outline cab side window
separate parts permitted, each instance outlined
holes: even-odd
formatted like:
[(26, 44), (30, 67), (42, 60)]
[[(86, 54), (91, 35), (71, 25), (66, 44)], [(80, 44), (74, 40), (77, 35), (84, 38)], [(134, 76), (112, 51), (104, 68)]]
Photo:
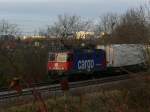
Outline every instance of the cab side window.
[(49, 61), (55, 61), (55, 54), (53, 53), (49, 53)]

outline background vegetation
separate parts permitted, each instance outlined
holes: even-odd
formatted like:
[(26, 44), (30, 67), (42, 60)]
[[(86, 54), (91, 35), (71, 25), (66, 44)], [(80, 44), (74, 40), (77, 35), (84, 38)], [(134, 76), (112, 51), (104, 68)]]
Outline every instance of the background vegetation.
[[(31, 39), (23, 41), (20, 38), (20, 32), (18, 26), (14, 24), (11, 24), (7, 21), (1, 19), (0, 30), (0, 35), (1, 33), (0, 40), (0, 86), (2, 87), (8, 85), (8, 83), (12, 78), (17, 76), (24, 80), (32, 82), (40, 82), (46, 76), (47, 72), (47, 61), (48, 51), (54, 51), (64, 49), (70, 49), (81, 46), (81, 44), (85, 43), (85, 47), (90, 48), (94, 48), (98, 44), (126, 43), (140, 43), (146, 45), (147, 50), (147, 54), (150, 54), (149, 51), (150, 24), (150, 12), (149, 5), (145, 5), (138, 8), (134, 8), (130, 9), (124, 14), (120, 14), (108, 13), (100, 17), (99, 16), (99, 21), (95, 22), (90, 20), (86, 20), (79, 16), (73, 15), (74, 16), (66, 15), (59, 15), (57, 21), (52, 25), (47, 27), (47, 30), (40, 30), (38, 35), (43, 35), (47, 37), (45, 40), (33, 40)], [(91, 31), (96, 33), (95, 37), (101, 37), (99, 38), (93, 38), (85, 40), (77, 40), (70, 36), (70, 35), (82, 30), (83, 31)], [(100, 32), (107, 32), (107, 35), (100, 36)], [(50, 37), (58, 37), (53, 39)], [(37, 47), (36, 42), (38, 42), (38, 46)]]
[[(150, 110), (150, 105), (149, 107), (150, 99), (150, 91), (149, 93), (150, 85), (150, 78), (148, 73), (143, 75), (142, 74), (137, 79), (137, 77), (132, 80), (125, 83), (123, 83), (111, 84), (110, 88), (104, 89), (106, 88), (96, 88), (96, 92), (88, 92), (90, 91), (88, 88), (86, 93), (86, 88), (81, 90), (78, 90), (72, 94), (73, 93), (68, 94), (67, 98), (65, 101), (64, 97), (60, 97), (52, 96), (48, 98), (50, 99), (45, 100), (48, 110), (48, 112), (63, 112), (61, 111), (70, 112), (149, 112)], [(38, 102), (31, 102), (30, 100), (30, 103), (21, 105), (14, 106), (3, 110), (1, 107), (1, 112), (30, 112), (37, 111), (38, 107)], [(134, 77), (132, 73), (130, 77)], [(92, 87), (89, 89), (93, 89)]]

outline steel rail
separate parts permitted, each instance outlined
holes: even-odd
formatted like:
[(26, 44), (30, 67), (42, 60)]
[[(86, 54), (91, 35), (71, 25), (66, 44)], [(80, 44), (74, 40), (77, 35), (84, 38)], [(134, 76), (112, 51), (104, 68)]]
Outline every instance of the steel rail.
[[(9, 98), (14, 98), (19, 96), (32, 95), (33, 90), (36, 89), (36, 90), (41, 92), (48, 91), (61, 91), (61, 85), (59, 84), (54, 84), (56, 85), (51, 85), (38, 87), (32, 88), (23, 89), (21, 93), (22, 94), (19, 94), (15, 91), (8, 91), (0, 92), (0, 100), (3, 100)], [(124, 75), (114, 76), (108, 77), (97, 79), (88, 80), (84, 81), (74, 82), (69, 83), (69, 87), (70, 89), (82, 87), (88, 86), (92, 85), (105, 84), (117, 81), (125, 80), (130, 78), (128, 74)]]

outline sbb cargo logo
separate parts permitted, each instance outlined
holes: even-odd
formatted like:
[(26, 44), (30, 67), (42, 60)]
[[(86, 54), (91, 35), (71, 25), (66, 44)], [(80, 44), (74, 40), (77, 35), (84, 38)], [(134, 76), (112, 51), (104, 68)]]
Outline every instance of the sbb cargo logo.
[(94, 68), (94, 60), (79, 60), (77, 64), (78, 64), (78, 69), (81, 70), (88, 70), (89, 71)]

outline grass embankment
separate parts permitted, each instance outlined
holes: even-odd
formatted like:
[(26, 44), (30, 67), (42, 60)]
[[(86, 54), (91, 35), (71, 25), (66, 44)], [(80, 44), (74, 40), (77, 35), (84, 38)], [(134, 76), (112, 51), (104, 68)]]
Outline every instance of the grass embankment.
[[(48, 108), (48, 112), (65, 112), (65, 102), (66, 102), (67, 106), (67, 112), (150, 112), (150, 77), (147, 73), (147, 75), (136, 78), (128, 83), (124, 84), (120, 83), (119, 86), (116, 86), (112, 89), (101, 89), (97, 92), (84, 94), (80, 91), (73, 95), (69, 95), (66, 101), (64, 99), (63, 97), (52, 97), (47, 100), (46, 101), (47, 106)], [(35, 103), (30, 103), (25, 105), (12, 107), (8, 108), (9, 109), (1, 110), (0, 112), (37, 112), (35, 107), (36, 107), (37, 104)]]

